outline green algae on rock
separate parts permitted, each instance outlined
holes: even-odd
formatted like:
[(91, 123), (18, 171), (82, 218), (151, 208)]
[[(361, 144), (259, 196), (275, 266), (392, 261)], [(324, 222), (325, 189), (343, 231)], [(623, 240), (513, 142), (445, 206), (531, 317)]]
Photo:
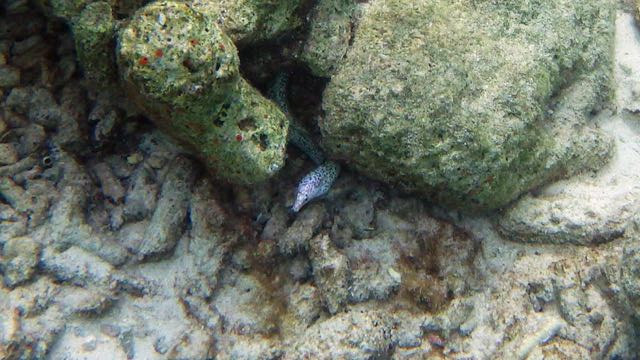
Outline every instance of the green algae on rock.
[[(320, 125), (327, 150), (336, 158), (348, 160), (354, 168), (374, 178), (398, 185), (405, 190), (419, 193), (444, 206), (479, 211), (503, 207), (522, 193), (549, 180), (603, 164), (609, 155), (611, 142), (600, 133), (585, 126), (590, 112), (608, 95), (613, 27), (613, 7), (609, 1), (544, 0), (531, 3), (460, 1), (372, 1), (364, 10), (352, 46), (325, 91), (323, 105), (326, 115)], [(580, 83), (577, 95), (565, 96), (564, 90)], [(565, 99), (580, 99), (580, 108)]]
[(115, 87), (117, 74), (114, 53), (114, 40), (116, 29), (115, 21), (112, 15), (112, 7), (106, 2), (95, 2), (86, 6), (72, 26), (78, 60), (84, 71), (85, 78), (91, 81), (98, 87)]
[[(35, 5), (47, 14), (62, 18), (70, 24), (76, 21), (78, 17), (85, 8), (91, 4), (97, 2), (103, 2), (99, 0), (34, 0)], [(114, 15), (119, 19), (128, 17), (147, 2), (146, 0), (105, 0), (113, 10)]]
[(175, 2), (157, 2), (148, 5), (138, 11), (119, 35), (117, 57), (123, 84), (130, 98), (165, 132), (189, 146), (219, 178), (238, 184), (253, 184), (264, 180), (276, 173), (283, 165), (288, 126), (286, 116), (270, 101), (265, 98), (239, 75), (239, 61), (237, 51), (232, 41), (218, 27), (215, 17), (199, 12), (184, 4)]
[(317, 76), (328, 77), (332, 74), (336, 67), (347, 51), (352, 34), (352, 18), (355, 8), (355, 2), (352, 0), (319, 0), (311, 14), (310, 30), (299, 58), (307, 65), (313, 74)]
[(308, 0), (205, 0), (197, 0), (189, 2), (195, 10), (215, 16), (222, 31), (226, 34), (236, 43), (252, 43), (270, 39), (287, 31), (300, 27), (303, 23), (300, 13), (305, 6)]
[(132, 8), (136, 9), (141, 6), (141, 0), (108, 0), (104, 1), (88, 0), (37, 0), (36, 3), (46, 14), (63, 19), (72, 30), (77, 56), (77, 60), (84, 72), (85, 79), (89, 80), (94, 87), (101, 91), (106, 91), (117, 95), (120, 91), (117, 81), (117, 69), (115, 61), (115, 39), (120, 22), (116, 20), (125, 17), (133, 12)]
[(95, 0), (38, 0), (39, 6), (46, 10), (51, 10), (52, 14), (63, 19), (68, 22), (73, 22), (80, 14), (86, 6)]

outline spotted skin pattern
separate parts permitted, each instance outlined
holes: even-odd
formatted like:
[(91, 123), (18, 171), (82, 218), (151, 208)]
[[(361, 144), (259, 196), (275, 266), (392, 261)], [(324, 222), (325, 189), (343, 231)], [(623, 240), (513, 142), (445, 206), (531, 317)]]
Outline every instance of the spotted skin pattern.
[(316, 165), (320, 165), (326, 161), (324, 154), (320, 148), (312, 141), (309, 133), (299, 124), (295, 121), (290, 121), (288, 141), (306, 154)]
[(322, 197), (329, 191), (339, 174), (340, 168), (338, 164), (332, 161), (326, 161), (325, 163), (319, 166), (307, 175), (303, 177), (298, 186), (296, 194), (296, 198), (292, 208), (293, 212), (298, 212), (303, 206), (312, 200)]
[(327, 160), (320, 147), (313, 142), (309, 134), (291, 115), (286, 97), (286, 89), (288, 81), (288, 74), (281, 72), (277, 76), (267, 95), (278, 104), (289, 120), (289, 136), (288, 141), (306, 154), (318, 167), (304, 177), (300, 182), (297, 189), (295, 202), (292, 207), (292, 211), (297, 213), (304, 205), (315, 199), (322, 197), (328, 192), (338, 176), (340, 171), (339, 165), (332, 161)]

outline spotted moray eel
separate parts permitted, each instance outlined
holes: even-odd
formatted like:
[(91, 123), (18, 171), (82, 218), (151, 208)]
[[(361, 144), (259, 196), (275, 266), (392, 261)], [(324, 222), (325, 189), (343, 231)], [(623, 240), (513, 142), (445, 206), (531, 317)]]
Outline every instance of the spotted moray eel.
[(313, 200), (326, 195), (338, 176), (340, 171), (340, 166), (336, 163), (327, 159), (319, 146), (313, 142), (310, 135), (306, 129), (294, 119), (289, 110), (288, 102), (286, 96), (286, 90), (289, 76), (284, 71), (277, 75), (275, 80), (268, 93), (269, 97), (274, 100), (285, 114), (289, 120), (289, 124), (288, 143), (292, 144), (305, 153), (318, 167), (302, 178), (297, 188), (295, 201), (291, 209), (293, 212), (297, 212), (306, 204)]

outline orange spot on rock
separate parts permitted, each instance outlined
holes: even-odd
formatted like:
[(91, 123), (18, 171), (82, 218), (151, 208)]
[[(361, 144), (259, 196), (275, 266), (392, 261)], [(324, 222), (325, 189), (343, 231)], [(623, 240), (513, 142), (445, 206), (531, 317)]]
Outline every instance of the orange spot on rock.
[(163, 50), (161, 49), (157, 49), (155, 52), (155, 56), (158, 58), (162, 57), (164, 54)]
[(242, 134), (236, 134), (235, 138), (237, 142), (238, 141), (239, 142), (243, 140), (243, 138)]
[(150, 62), (149, 61), (148, 57), (144, 56), (145, 57), (141, 57), (138, 61), (139, 65), (146, 65)]

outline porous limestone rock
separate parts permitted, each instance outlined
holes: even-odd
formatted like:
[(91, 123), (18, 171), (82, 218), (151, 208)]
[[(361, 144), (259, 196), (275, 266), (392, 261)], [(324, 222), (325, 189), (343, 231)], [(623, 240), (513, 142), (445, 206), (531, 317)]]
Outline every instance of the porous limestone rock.
[(635, 41), (640, 33), (631, 14), (619, 12), (616, 19), (615, 76), (615, 107), (601, 111), (596, 118), (599, 128), (610, 136), (614, 141), (615, 150), (608, 164), (595, 173), (590, 172), (551, 184), (524, 196), (504, 212), (497, 220), (499, 228), (506, 238), (515, 241), (533, 243), (577, 244), (588, 245), (606, 242), (622, 237), (633, 223), (640, 208), (640, 145), (637, 140), (640, 133), (636, 112), (640, 105), (636, 89), (640, 89), (638, 79), (640, 72), (640, 45)]
[(229, 37), (222, 32), (211, 14), (201, 13), (182, 3), (163, 1), (150, 4), (139, 10), (119, 35), (117, 57), (123, 84), (129, 96), (160, 128), (192, 149), (211, 171), (218, 177), (233, 183), (252, 184), (265, 180), (277, 172), (283, 165), (288, 126), (287, 119), (275, 104), (265, 98), (239, 75), (237, 50)]
[(611, 67), (611, 49), (613, 30), (613, 7), (610, 1), (547, 0), (531, 3), (459, 1), (373, 1), (365, 8), (351, 47), (325, 90), (323, 104), (325, 115), (320, 124), (326, 147), (333, 157), (348, 160), (352, 167), (373, 178), (394, 184), (406, 191), (417, 192), (438, 203), (450, 207), (479, 211), (501, 208), (524, 192), (552, 179), (603, 166), (609, 155), (611, 143), (601, 132), (588, 126), (590, 112), (607, 96)]

